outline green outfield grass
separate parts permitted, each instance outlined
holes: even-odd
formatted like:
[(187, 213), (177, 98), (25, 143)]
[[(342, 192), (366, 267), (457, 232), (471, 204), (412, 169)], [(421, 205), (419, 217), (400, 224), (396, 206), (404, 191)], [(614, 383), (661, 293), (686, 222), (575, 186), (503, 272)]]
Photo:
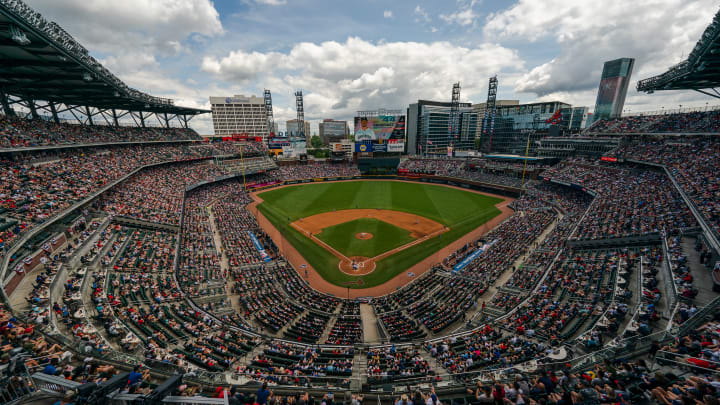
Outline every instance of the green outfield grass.
[[(344, 282), (357, 280), (358, 277), (345, 274), (338, 269), (338, 259), (328, 251), (288, 225), (300, 218), (334, 210), (366, 208), (395, 210), (423, 216), (443, 224), (450, 228), (448, 232), (378, 261), (375, 272), (361, 277), (364, 282), (360, 289), (382, 284), (416, 263), (436, 253), (443, 247), (500, 214), (500, 210), (493, 206), (502, 201), (501, 199), (443, 186), (419, 183), (388, 181), (352, 181), (342, 182), (312, 183), (272, 190), (259, 193), (264, 202), (257, 207), (265, 216), (327, 281), (340, 286)], [(349, 238), (354, 238), (354, 232)], [(437, 257), (438, 262), (443, 258)]]
[[(355, 256), (374, 257), (382, 253), (406, 244), (415, 239), (410, 236), (410, 232), (406, 230), (374, 218), (360, 218), (355, 220), (323, 229), (321, 233), (314, 236), (326, 243), (347, 257)], [(355, 235), (362, 232), (367, 232), (374, 236), (370, 239), (363, 240), (357, 238)]]

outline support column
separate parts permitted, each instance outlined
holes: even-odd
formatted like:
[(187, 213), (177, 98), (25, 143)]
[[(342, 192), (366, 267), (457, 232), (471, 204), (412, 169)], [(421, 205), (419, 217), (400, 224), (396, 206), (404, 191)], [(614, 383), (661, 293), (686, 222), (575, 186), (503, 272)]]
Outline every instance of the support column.
[(54, 102), (49, 102), (49, 104), (54, 122), (57, 124), (59, 124), (60, 123), (56, 108)]
[(39, 116), (36, 109), (34, 100), (30, 99), (28, 99), (27, 102), (28, 102), (28, 106), (29, 108), (33, 119), (37, 119), (40, 117)]
[(186, 130), (188, 128), (188, 124), (187, 115), (183, 115), (182, 118), (183, 126)]
[(144, 113), (141, 111), (140, 110), (139, 115), (140, 115), (141, 127), (143, 128), (147, 127), (145, 125), (145, 120)]
[(166, 125), (166, 129), (167, 128), (171, 127), (169, 125), (168, 117), (167, 113), (164, 113), (164, 120)]
[(113, 122), (114, 122), (115, 127), (119, 127), (118, 117), (117, 116), (116, 109), (112, 109)]
[(14, 111), (10, 106), (7, 96), (4, 92), (0, 92), (0, 102), (2, 105), (3, 110), (6, 116), (15, 116), (15, 112)]
[(88, 120), (88, 124), (92, 126), (93, 125), (94, 125), (92, 118), (92, 117), (89, 106), (87, 106), (85, 107), (87, 119)]

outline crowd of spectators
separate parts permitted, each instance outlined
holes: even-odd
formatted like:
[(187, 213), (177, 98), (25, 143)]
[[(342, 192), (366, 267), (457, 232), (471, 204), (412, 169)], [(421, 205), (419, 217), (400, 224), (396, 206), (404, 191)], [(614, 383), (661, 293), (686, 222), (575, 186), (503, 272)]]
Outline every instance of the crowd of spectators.
[[(505, 328), (521, 336), (532, 337), (546, 341), (552, 345), (557, 345), (592, 328), (602, 315), (609, 304), (615, 288), (615, 281), (620, 262), (626, 263), (622, 270), (630, 273), (637, 262), (637, 254), (624, 251), (601, 252), (597, 251), (571, 251), (563, 254), (528, 299), (524, 301), (513, 315), (504, 319), (501, 323)], [(618, 290), (616, 295), (622, 295), (622, 291)]]
[(142, 146), (117, 146), (66, 151), (49, 154), (23, 154), (11, 157), (6, 156), (0, 157), (0, 217), (0, 240), (8, 247), (14, 243), (20, 234), (96, 192), (104, 186), (129, 174), (145, 165), (211, 156), (216, 145), (220, 146), (228, 143), (209, 144), (205, 149), (194, 149), (187, 146), (148, 145)]
[[(12, 356), (16, 355), (19, 348), (26, 367), (32, 372), (39, 372), (60, 377), (72, 381), (82, 383), (106, 381), (118, 372), (113, 366), (103, 364), (92, 357), (78, 359), (74, 352), (48, 340), (45, 336), (37, 331), (38, 325), (22, 321), (13, 316), (3, 305), (0, 309), (0, 364), (7, 365), (11, 362)], [(18, 381), (20, 377), (16, 376), (11, 379), (13, 384), (23, 382), (17, 386), (30, 386), (27, 382)]]
[(461, 338), (453, 337), (447, 338), (440, 341), (427, 344), (426, 349), (450, 374), (460, 374), (460, 380), (469, 381), (473, 379), (473, 370), (498, 368), (502, 369), (520, 365), (531, 360), (545, 357), (551, 349), (548, 345), (530, 341), (514, 334), (505, 335), (499, 330), (487, 326)]
[(404, 173), (462, 178), (467, 180), (513, 187), (521, 187), (523, 183), (522, 171), (527, 169), (525, 183), (531, 182), (530, 173), (538, 168), (531, 164), (526, 167), (521, 164), (501, 162), (477, 158), (469, 159), (462, 159), (414, 158), (410, 158), (402, 161), (398, 167), (399, 173)]
[(273, 341), (268, 343), (262, 353), (253, 357), (246, 366), (238, 367), (236, 373), (267, 383), (290, 385), (320, 384), (338, 387), (349, 387), (350, 378), (352, 374), (354, 352), (352, 348), (336, 349), (320, 349), (316, 347), (292, 344), (278, 341)]
[(709, 111), (700, 111), (685, 113), (670, 113), (654, 115), (640, 115), (604, 120), (597, 122), (588, 129), (587, 133), (615, 133), (619, 134), (632, 133), (716, 133), (720, 132), (720, 110), (713, 110)]
[(305, 164), (283, 165), (279, 166), (279, 175), (281, 179), (286, 180), (331, 177), (344, 177), (359, 176), (360, 173), (356, 165), (340, 163), (321, 163), (309, 162)]
[(403, 379), (412, 379), (416, 383), (418, 378), (429, 378), (432, 382), (432, 377), (435, 373), (428, 361), (424, 358), (416, 348), (412, 346), (400, 347), (393, 346), (388, 347), (370, 348), (367, 354), (367, 367), (368, 383), (373, 385), (382, 384), (401, 384)]
[[(105, 341), (130, 353), (141, 349), (147, 361), (235, 374), (271, 384), (303, 385), (309, 382), (349, 387), (354, 354), (351, 348), (321, 349), (314, 345), (326, 335), (325, 344), (350, 345), (363, 340), (359, 304), (316, 292), (281, 258), (273, 241), (262, 230), (245, 206), (251, 201), (238, 179), (200, 187), (185, 195), (185, 210), (181, 211), (186, 186), (226, 174), (221, 168), (209, 162), (184, 162), (142, 170), (102, 198), (95, 207), (112, 214), (181, 226), (177, 279), (172, 275), (178, 235), (118, 226), (107, 228), (83, 258), (83, 263), (101, 263), (109, 273), (76, 271), (64, 283), (65, 293), (52, 308), (65, 332), (100, 353), (108, 348)], [(444, 332), (478, 307), (480, 297), (507, 271), (511, 275), (488, 305), (504, 312), (521, 306), (503, 320), (464, 336), (424, 344), (428, 352), (442, 367), (463, 381), (471, 379), (475, 370), (503, 369), (543, 358), (557, 345), (582, 335), (590, 349), (603, 346), (603, 332), (618, 332), (629, 306), (609, 298), (628, 292), (616, 288), (617, 271), (633, 272), (642, 254), (635, 250), (611, 249), (604, 251), (566, 250), (565, 242), (577, 225), (576, 239), (597, 239), (667, 232), (671, 266), (678, 294), (686, 299), (678, 316), (683, 323), (695, 312), (693, 278), (674, 231), (696, 225), (664, 174), (638, 166), (617, 167), (581, 160), (569, 160), (544, 173), (547, 178), (580, 185), (599, 193), (592, 204), (589, 194), (546, 182), (533, 182), (511, 207), (517, 212), (485, 236), (457, 250), (416, 281), (372, 303), (382, 329), (393, 342), (409, 341)], [(234, 144), (223, 143), (188, 146), (113, 147), (60, 153), (43, 162), (34, 155), (0, 162), (11, 169), (4, 176), (12, 182), (0, 191), (5, 210), (0, 215), (19, 221), (26, 212), (24, 225), (41, 222), (105, 184), (145, 164), (184, 160), (219, 153), (235, 153)], [(586, 383), (566, 383), (548, 374), (519, 385), (478, 386), (474, 399), (498, 395), (515, 404), (520, 399), (554, 401), (567, 396), (574, 400), (596, 395), (611, 398), (633, 393), (608, 378), (615, 370), (605, 367)], [(369, 348), (367, 376), (370, 384), (394, 383), (406, 379), (439, 380), (429, 362), (413, 346)], [(508, 185), (517, 184), (517, 165), (507, 164), (504, 171), (480, 159), (471, 166), (460, 160), (412, 159), (400, 166), (412, 172), (465, 178)], [(313, 164), (284, 166), (273, 172), (249, 177), (250, 182), (359, 175), (356, 168), (348, 165)], [(671, 353), (689, 354), (702, 361), (717, 361), (717, 324), (700, 333), (662, 349)], [(28, 299), (34, 323), (45, 324), (51, 315), (45, 309), (49, 286), (60, 265), (60, 256), (45, 264)], [(659, 317), (653, 308), (662, 294), (652, 273), (643, 284), (643, 317), (637, 321), (646, 325)], [(246, 361), (242, 360), (262, 341), (227, 326), (261, 329), (299, 344), (272, 341)], [(660, 402), (669, 403), (683, 395), (657, 386), (647, 391)], [(448, 270), (483, 246), (487, 249), (455, 274)], [(94, 310), (84, 314), (82, 283), (90, 283), (89, 295)], [(656, 250), (644, 251), (650, 267), (663, 259)], [(43, 348), (58, 358), (49, 364), (63, 361), (60, 347)], [(256, 248), (252, 236), (265, 247), (265, 255)], [(687, 351), (708, 341), (705, 351)], [(265, 153), (249, 146), (243, 153)], [(48, 191), (46, 179), (56, 178)], [(236, 314), (232, 298), (242, 310)], [(82, 232), (80, 240), (94, 235)], [(513, 265), (523, 256), (521, 268)], [(547, 230), (544, 240), (534, 243)], [(571, 381), (572, 374), (559, 374)]]
[(616, 156), (628, 159), (632, 159), (665, 165), (678, 183), (715, 230), (720, 232), (720, 174), (720, 143), (716, 139), (698, 138), (685, 138), (681, 140), (670, 139), (663, 141), (641, 141), (623, 146), (616, 151)]
[(22, 118), (0, 115), (0, 148), (36, 147), (40, 146), (86, 144), (91, 143), (111, 143), (134, 142), (192, 140), (200, 140), (199, 135), (192, 129), (181, 128), (119, 127), (100, 125), (82, 125), (66, 123), (57, 124), (52, 120), (40, 118), (30, 120)]
[(220, 176), (228, 174), (220, 167), (211, 162), (201, 161), (202, 162), (180, 163), (144, 169), (107, 193), (95, 204), (98, 208), (114, 216), (122, 216), (152, 222), (179, 225), (180, 219), (183, 195), (186, 187), (204, 181), (208, 181)]
[(577, 239), (602, 239), (644, 235), (695, 227), (697, 224), (689, 209), (673, 186), (670, 180), (663, 172), (648, 169), (641, 166), (614, 166), (602, 165), (597, 162), (576, 159), (566, 161), (543, 173), (543, 177), (559, 181), (578, 185), (596, 192), (597, 196), (591, 210), (581, 223), (575, 237)]

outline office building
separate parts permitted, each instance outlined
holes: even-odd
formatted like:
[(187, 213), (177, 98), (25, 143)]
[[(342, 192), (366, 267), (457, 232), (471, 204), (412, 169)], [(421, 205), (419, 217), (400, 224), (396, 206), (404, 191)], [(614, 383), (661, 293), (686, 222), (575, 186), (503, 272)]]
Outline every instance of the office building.
[(594, 120), (618, 118), (622, 115), (625, 100), (634, 64), (634, 58), (621, 58), (614, 60), (605, 62), (603, 69), (598, 91), (594, 114)]
[(261, 137), (266, 140), (269, 133), (267, 114), (263, 97), (236, 95), (231, 97), (225, 97), (213, 96), (209, 97), (211, 105), (212, 116), (214, 132), (216, 137), (229, 136), (236, 134)]
[[(537, 146), (535, 141), (547, 135), (559, 135), (561, 131), (570, 130), (572, 123), (577, 122), (576, 132), (582, 124), (582, 117), (587, 117), (586, 108), (582, 107), (573, 115), (573, 108), (568, 104), (556, 101), (514, 105), (500, 106), (496, 108), (495, 122), (492, 131), (482, 135), (480, 142), (482, 151), (495, 153), (525, 155), (529, 140), (530, 141), (529, 150), (530, 155), (534, 155)], [(581, 118), (578, 123), (577, 116)]]
[(479, 124), (478, 115), (472, 108), (471, 103), (459, 103), (459, 129), (457, 134), (452, 134), (450, 130), (451, 126), (451, 103), (420, 100), (416, 103), (410, 104), (407, 113), (407, 154), (412, 155), (447, 155), (449, 151), (468, 151), (474, 149), (476, 132)]
[(349, 134), (347, 121), (341, 121), (329, 119), (325, 119), (319, 123), (319, 135), (325, 145), (331, 144), (331, 142), (340, 142), (344, 139), (347, 139)]
[[(480, 139), (482, 130), (482, 121), (485, 117), (485, 113), (487, 102), (472, 104), (472, 110), (477, 114), (479, 121), (477, 128), (475, 137)], [(519, 100), (496, 100), (496, 108), (502, 106), (506, 106), (519, 105)]]
[(285, 136), (296, 137), (303, 136), (309, 139), (312, 135), (310, 131), (310, 123), (306, 120), (304, 123), (304, 130), (300, 130), (299, 120), (294, 119), (286, 121), (286, 131), (287, 135)]

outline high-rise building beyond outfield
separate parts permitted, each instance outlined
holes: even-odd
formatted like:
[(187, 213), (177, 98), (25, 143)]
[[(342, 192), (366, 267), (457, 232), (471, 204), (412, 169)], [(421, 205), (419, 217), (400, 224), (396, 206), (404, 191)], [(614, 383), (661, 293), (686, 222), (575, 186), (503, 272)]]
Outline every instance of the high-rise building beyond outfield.
[(459, 103), (459, 129), (457, 134), (450, 134), (451, 121), (451, 103), (421, 100), (416, 103), (410, 104), (407, 114), (407, 153), (411, 155), (444, 154), (456, 150), (468, 151), (475, 149), (475, 138), (478, 124), (478, 114), (472, 110), (470, 103)]
[(626, 95), (634, 65), (634, 58), (621, 58), (614, 60), (608, 61), (604, 63), (601, 79), (599, 86), (593, 119), (596, 120), (617, 118), (622, 115)]
[(348, 138), (349, 132), (347, 121), (342, 121), (330, 119), (325, 119), (319, 123), (319, 135), (323, 142), (326, 145), (332, 142), (340, 142), (343, 140)]
[(566, 103), (556, 101), (511, 105), (505, 105), (497, 106), (493, 132), (481, 135), (480, 142), (482, 151), (496, 153), (525, 155), (529, 143), (529, 155), (535, 155), (537, 145), (536, 141), (548, 135), (558, 136), (562, 133), (576, 133), (585, 128), (588, 115), (588, 107), (573, 107)]
[(303, 128), (301, 131), (299, 121), (296, 119), (286, 120), (286, 136), (291, 137), (304, 137), (309, 139), (312, 135), (310, 128), (310, 121), (303, 121)]
[(247, 135), (253, 137), (261, 137), (265, 142), (269, 134), (267, 113), (263, 97), (237, 95), (230, 97), (223, 97), (213, 96), (209, 97), (211, 105), (214, 132), (216, 137), (231, 136), (234, 134)]

